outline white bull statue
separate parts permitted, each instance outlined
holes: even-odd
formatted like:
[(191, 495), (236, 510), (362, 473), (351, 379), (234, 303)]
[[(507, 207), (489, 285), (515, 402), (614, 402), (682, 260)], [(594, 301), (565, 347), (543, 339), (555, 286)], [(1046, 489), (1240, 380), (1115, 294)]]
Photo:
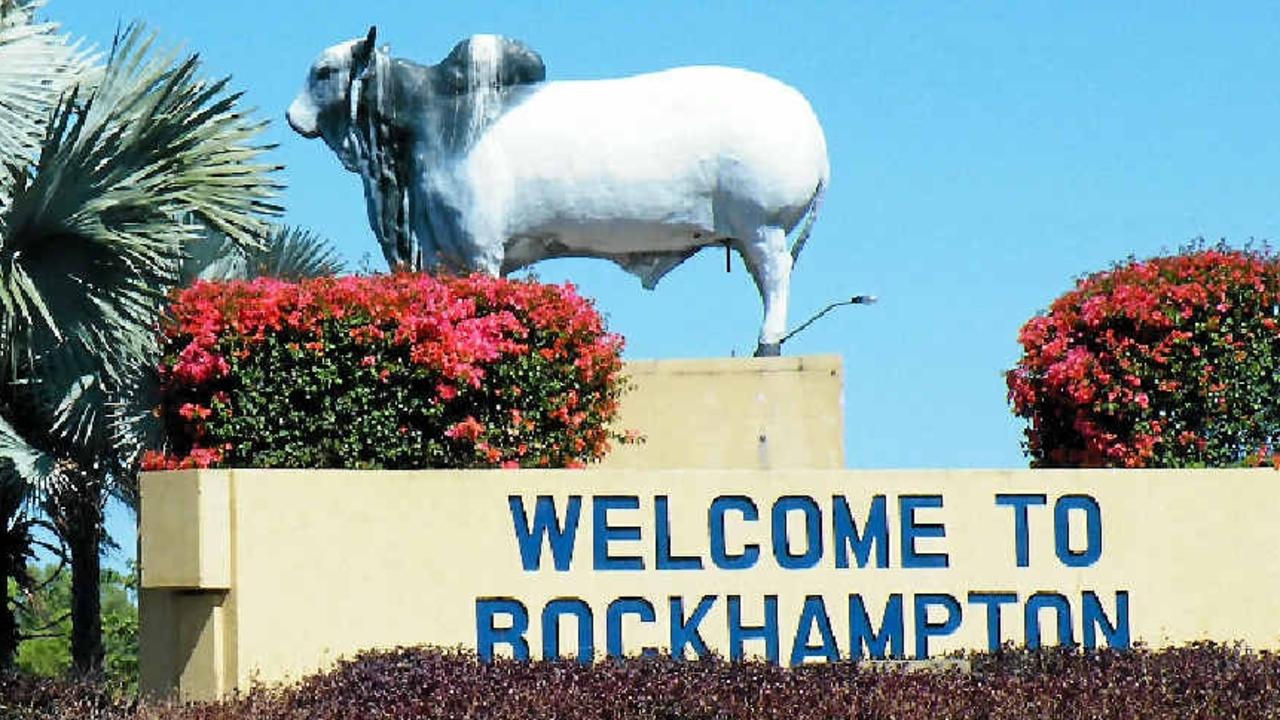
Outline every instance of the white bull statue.
[(640, 277), (646, 288), (704, 247), (731, 246), (740, 253), (761, 294), (764, 316), (757, 355), (776, 355), (784, 338), (791, 268), (811, 229), (830, 173), (823, 132), (808, 102), (795, 89), (764, 75), (728, 67), (697, 66), (610, 80), (546, 82), (542, 58), (521, 43), (494, 35), (477, 35), (458, 44), (441, 63), (429, 67), (389, 57), (371, 28), (367, 37), (325, 49), (310, 69), (305, 87), (286, 112), (289, 125), (306, 138), (322, 137), (347, 169), (363, 176), (369, 220), (391, 267), (505, 274), (549, 257), (605, 257)]

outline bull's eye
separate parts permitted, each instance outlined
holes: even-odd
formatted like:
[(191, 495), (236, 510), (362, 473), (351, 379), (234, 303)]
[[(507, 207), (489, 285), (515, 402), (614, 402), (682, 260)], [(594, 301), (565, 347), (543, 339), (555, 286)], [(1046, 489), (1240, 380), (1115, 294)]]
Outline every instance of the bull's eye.
[(329, 79), (333, 74), (335, 69), (330, 66), (322, 66), (316, 70), (315, 76), (317, 80), (323, 81)]

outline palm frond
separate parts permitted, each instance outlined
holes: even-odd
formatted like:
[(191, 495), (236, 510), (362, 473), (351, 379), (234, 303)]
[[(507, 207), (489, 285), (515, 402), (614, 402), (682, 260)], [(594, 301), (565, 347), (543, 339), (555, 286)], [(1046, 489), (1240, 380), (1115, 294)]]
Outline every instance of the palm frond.
[(252, 247), (236, 244), (220, 233), (212, 230), (199, 240), (186, 246), (186, 256), (181, 273), (183, 285), (198, 280), (212, 281), (269, 277), (291, 280), (334, 275), (344, 272), (344, 264), (332, 243), (312, 231), (278, 224), (264, 238), (260, 247)]
[(4, 418), (0, 416), (0, 461), (8, 465), (3, 471), (10, 472), (25, 485), (36, 492), (43, 492), (53, 484), (57, 471), (57, 463), (53, 455), (32, 445)]
[(21, 460), (21, 455), (37, 450), (55, 459), (59, 465), (94, 472), (109, 470), (117, 461), (111, 435), (110, 397), (113, 388), (106, 384), (93, 357), (87, 356), (71, 342), (52, 346), (32, 357), (0, 356), (0, 372), (7, 382), (0, 382), (0, 416), (11, 439), (0, 443), (0, 460), (9, 460), (17, 475), (32, 484), (47, 484), (48, 478), (38, 474), (29, 476), (32, 464)]
[[(268, 226), (262, 216), (279, 210), (270, 201), (280, 186), (270, 177), (274, 167), (256, 161), (266, 147), (250, 143), (263, 126), (234, 108), (239, 95), (225, 92), (225, 79), (210, 83), (198, 78), (199, 57), (152, 52), (154, 37), (133, 26), (118, 40), (96, 89), (81, 102), (75, 92), (63, 98), (55, 112), (40, 157), (0, 218), (0, 308), (16, 332), (48, 332), (53, 342), (75, 341), (113, 377), (150, 359), (151, 334), (164, 293), (177, 282), (182, 245), (199, 237), (202, 223), (216, 228), (237, 244), (253, 245)], [(176, 222), (185, 215), (201, 222)]]
[(345, 272), (345, 265), (331, 242), (309, 230), (287, 226), (276, 226), (268, 240), (265, 252), (250, 250), (249, 255), (251, 276), (266, 276), (292, 280), (335, 275)]
[(162, 401), (158, 368), (151, 366), (132, 378), (133, 382), (117, 389), (107, 407), (110, 426), (109, 440), (119, 464), (112, 469), (116, 481), (112, 483), (113, 495), (137, 512), (139, 498), (137, 480), (137, 471), (145, 451), (164, 447), (164, 423), (158, 410)]
[[(48, 119), (69, 86), (88, 77), (87, 73), (93, 66), (93, 56), (58, 32), (57, 24), (35, 22), (35, 11), (44, 4), (42, 0), (0, 1), (0, 170), (29, 163), (38, 153)], [(5, 205), (13, 183), (13, 172), (0, 172), (0, 209)]]

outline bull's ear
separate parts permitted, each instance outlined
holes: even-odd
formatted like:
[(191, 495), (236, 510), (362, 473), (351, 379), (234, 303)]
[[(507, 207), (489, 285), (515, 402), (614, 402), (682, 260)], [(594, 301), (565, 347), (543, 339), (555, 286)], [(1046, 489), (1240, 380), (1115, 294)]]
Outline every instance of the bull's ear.
[(544, 62), (538, 53), (519, 41), (503, 38), (503, 52), (499, 81), (502, 86), (540, 82), (545, 80), (546, 74)]
[(360, 77), (364, 75), (366, 71), (370, 66), (370, 61), (376, 48), (376, 26), (371, 26), (367, 36), (363, 41), (357, 42), (353, 50), (352, 61), (353, 73), (355, 77)]

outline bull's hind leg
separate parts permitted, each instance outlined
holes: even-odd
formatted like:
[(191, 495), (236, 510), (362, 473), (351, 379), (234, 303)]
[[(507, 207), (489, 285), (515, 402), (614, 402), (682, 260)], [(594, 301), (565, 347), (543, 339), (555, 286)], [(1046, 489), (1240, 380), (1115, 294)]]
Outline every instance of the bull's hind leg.
[(747, 267), (754, 279), (762, 299), (763, 311), (763, 322), (755, 355), (759, 357), (779, 355), (782, 340), (786, 332), (787, 307), (792, 259), (786, 245), (786, 233), (784, 229), (776, 226), (760, 226), (746, 240), (738, 242), (738, 247)]

